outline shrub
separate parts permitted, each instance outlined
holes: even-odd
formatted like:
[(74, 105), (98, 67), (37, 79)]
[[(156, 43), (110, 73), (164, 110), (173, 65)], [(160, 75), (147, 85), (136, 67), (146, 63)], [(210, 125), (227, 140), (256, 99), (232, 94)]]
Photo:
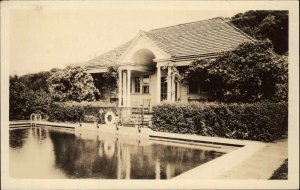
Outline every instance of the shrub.
[[(104, 102), (99, 101), (95, 102), (80, 102), (70, 101), (72, 102), (67, 102), (59, 103), (57, 102), (50, 105), (48, 111), (48, 120), (50, 121), (65, 122), (70, 122), (89, 121), (87, 122), (96, 121), (100, 118), (99, 112), (100, 108), (111, 107), (115, 107), (115, 104)], [(107, 109), (103, 109), (105, 110), (101, 116), (102, 122), (103, 124), (104, 119), (104, 115)]]
[(234, 139), (255, 140), (268, 142), (273, 141), (281, 137), (281, 135), (285, 133), (287, 129), (287, 118), (288, 114), (287, 103), (282, 102), (280, 103), (271, 103), (237, 104), (202, 103), (195, 102), (193, 103), (165, 103), (153, 107), (153, 124), (152, 129), (156, 131), (160, 131), (177, 133), (196, 134), (206, 136), (222, 137)]
[(50, 105), (48, 111), (48, 119), (49, 121), (68, 122), (79, 122), (81, 119), (83, 115), (83, 108), (79, 106), (73, 105), (67, 105), (63, 103), (54, 103)]

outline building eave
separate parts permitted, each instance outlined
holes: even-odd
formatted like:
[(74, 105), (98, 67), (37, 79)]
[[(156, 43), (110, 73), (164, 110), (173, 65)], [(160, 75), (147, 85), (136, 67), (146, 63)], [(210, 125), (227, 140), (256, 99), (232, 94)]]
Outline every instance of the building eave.
[(191, 60), (191, 61), (199, 59), (214, 58), (218, 57), (222, 55), (227, 52), (219, 52), (215, 53), (203, 54), (193, 55), (177, 56), (172, 56), (171, 58), (161, 59), (154, 59), (153, 61), (158, 63), (163, 62), (176, 62), (187, 61)]

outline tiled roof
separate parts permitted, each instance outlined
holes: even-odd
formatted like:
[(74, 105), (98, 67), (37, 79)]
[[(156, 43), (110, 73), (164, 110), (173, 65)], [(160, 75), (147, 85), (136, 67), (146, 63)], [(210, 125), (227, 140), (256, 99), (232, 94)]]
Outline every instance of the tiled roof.
[(172, 56), (176, 57), (180, 56), (195, 55), (216, 53), (233, 50), (240, 44), (246, 41), (252, 40), (245, 34), (244, 34), (229, 24), (220, 17), (212, 19), (206, 20), (201, 21), (162, 28), (152, 30), (148, 32), (148, 35), (154, 42), (158, 42), (157, 45)]
[(86, 64), (88, 67), (99, 66), (110, 66), (115, 65), (117, 60), (128, 47), (130, 45), (131, 41), (129, 41), (108, 52), (104, 53), (99, 56), (98, 56), (93, 59), (89, 60)]
[[(218, 17), (218, 18), (183, 24), (167, 27), (155, 29), (145, 33), (155, 44), (167, 53), (174, 57), (197, 55), (214, 54), (232, 50), (236, 48), (240, 44), (253, 39), (242, 32), (238, 29), (231, 25), (222, 18)], [(131, 41), (109, 52), (103, 54), (88, 62), (94, 65), (108, 65), (115, 64), (116, 61), (126, 49), (130, 44)]]

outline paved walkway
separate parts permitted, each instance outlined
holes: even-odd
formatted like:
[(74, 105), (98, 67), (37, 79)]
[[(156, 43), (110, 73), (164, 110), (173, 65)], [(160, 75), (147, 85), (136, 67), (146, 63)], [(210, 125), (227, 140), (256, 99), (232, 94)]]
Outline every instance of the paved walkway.
[(286, 158), (288, 158), (288, 139), (283, 139), (273, 143), (267, 143), (265, 147), (255, 153), (249, 158), (232, 169), (220, 175), (217, 179), (241, 179), (243, 180), (250, 179), (254, 180), (259, 179), (268, 179), (271, 177), (275, 170), (279, 168)]

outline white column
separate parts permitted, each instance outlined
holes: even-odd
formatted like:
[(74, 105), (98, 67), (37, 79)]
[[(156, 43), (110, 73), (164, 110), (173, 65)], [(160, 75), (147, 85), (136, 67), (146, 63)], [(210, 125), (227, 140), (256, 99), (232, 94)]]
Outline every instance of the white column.
[(171, 75), (171, 68), (172, 67), (168, 66), (168, 70), (167, 81), (167, 101), (171, 101), (171, 94), (172, 90), (171, 89), (171, 80), (172, 82)]
[(130, 89), (131, 81), (130, 82), (131, 76), (131, 71), (129, 68), (127, 71), (127, 106), (130, 107), (131, 105), (130, 93)]
[(159, 66), (157, 66), (157, 103), (160, 103), (161, 99), (161, 67)]
[(171, 79), (171, 101), (175, 101), (175, 76), (172, 76)]
[(119, 82), (118, 86), (119, 90), (119, 100), (118, 105), (119, 107), (122, 106), (122, 71), (120, 68), (119, 73)]
[(123, 71), (122, 72), (123, 75), (122, 80), (122, 84), (123, 82), (122, 87), (122, 92), (123, 104), (121, 105), (126, 106), (127, 106), (127, 82), (126, 84), (127, 77), (127, 73)]

